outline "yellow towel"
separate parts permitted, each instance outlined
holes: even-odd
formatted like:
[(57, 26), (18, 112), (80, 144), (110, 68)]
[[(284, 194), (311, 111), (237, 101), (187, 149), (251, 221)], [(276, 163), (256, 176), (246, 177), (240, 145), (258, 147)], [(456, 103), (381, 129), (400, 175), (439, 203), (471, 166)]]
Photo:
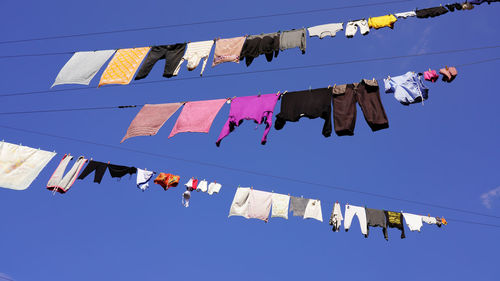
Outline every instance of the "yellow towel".
[(109, 84), (129, 84), (141, 63), (149, 51), (151, 47), (143, 47), (141, 48), (119, 49), (114, 56), (108, 65), (100, 79), (99, 86)]
[(385, 27), (390, 27), (391, 29), (394, 27), (394, 23), (398, 20), (397, 19), (394, 15), (384, 15), (386, 16), (375, 17), (369, 18), (368, 23), (369, 27), (377, 29)]

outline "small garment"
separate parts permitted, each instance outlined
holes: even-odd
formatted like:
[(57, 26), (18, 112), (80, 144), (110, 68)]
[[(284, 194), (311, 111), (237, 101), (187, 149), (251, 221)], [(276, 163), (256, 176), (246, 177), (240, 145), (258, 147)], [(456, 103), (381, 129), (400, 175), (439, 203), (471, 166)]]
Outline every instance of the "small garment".
[(345, 211), (345, 215), (344, 228), (346, 232), (349, 230), (354, 216), (355, 214), (358, 218), (362, 234), (366, 236), (367, 234), (367, 225), (366, 212), (364, 207), (355, 206), (347, 204), (346, 203)]
[(198, 185), (198, 179), (190, 178), (188, 182), (185, 185), (187, 189), (187, 190), (192, 191), (192, 190), (196, 190)]
[(137, 168), (137, 179), (136, 177), (137, 183), (137, 187), (143, 191), (145, 191), (149, 186), (149, 182), (155, 173), (156, 172), (144, 170), (139, 168)]
[(232, 100), (228, 119), (225, 124), (216, 142), (216, 146), (220, 146), (220, 142), (245, 120), (253, 120), (255, 123), (260, 124), (265, 123), (266, 125), (261, 141), (263, 145), (267, 142), (267, 135), (269, 132), (272, 125), (272, 120), (273, 112), (279, 96), (278, 94), (266, 94), (255, 96), (237, 97)]
[[(438, 226), (439, 227), (441, 227), (443, 223), (441, 218), (438, 217), (422, 216), (422, 221), (428, 224), (434, 224)], [(446, 223), (446, 220), (445, 221)]]
[(230, 210), (228, 217), (235, 216), (242, 216), (246, 218), (249, 218), (248, 212), (249, 206), (249, 197), (251, 189), (250, 188), (238, 187), (237, 189), (231, 205)]
[(422, 79), (422, 75), (410, 71), (406, 73), (406, 74), (394, 77), (389, 77), (388, 79), (384, 79), (385, 91), (387, 94), (393, 93), (395, 98), (403, 105), (407, 105), (420, 102), (428, 98), (428, 89), (423, 83)]
[(347, 38), (353, 38), (356, 33), (359, 26), (360, 33), (363, 35), (367, 35), (369, 32), (369, 28), (368, 22), (364, 19), (361, 20), (351, 21), (346, 24), (345, 34)]
[(430, 70), (429, 68), (429, 70), (424, 72), (424, 79), (428, 81), (435, 82), (438, 80), (439, 76), (435, 70)]
[(500, 2), (500, 0), (472, 0), (467, 2), (470, 4), (477, 5), (483, 4), (481, 3), (488, 2), (486, 3), (491, 4), (493, 2)]
[(239, 59), (241, 60), (245, 59), (246, 67), (250, 66), (254, 59), (261, 55), (265, 55), (267, 61), (271, 63), (274, 53), (274, 57), (278, 56), (280, 48), (280, 33), (271, 33), (259, 35), (252, 35), (247, 37), (243, 46)]
[(65, 170), (69, 163), (74, 157), (66, 154), (65, 154), (62, 159), (58, 166), (50, 178), (47, 184), (47, 189), (56, 192), (63, 193), (67, 192), (74, 183), (82, 169), (84, 165), (87, 161), (83, 156), (80, 156), (69, 171), (64, 175)]
[(443, 76), (442, 80), (449, 83), (453, 81), (457, 75), (457, 71), (455, 67), (445, 67), (447, 68), (440, 69), (439, 73), (443, 75)]
[(225, 62), (232, 62), (239, 63), (240, 59), (240, 56), (246, 37), (234, 37), (236, 38), (220, 39), (216, 40), (214, 53), (214, 57), (212, 67)]
[(331, 99), (332, 93), (330, 89), (326, 88), (319, 89), (307, 90), (286, 93), (282, 96), (281, 105), (281, 111), (276, 115), (275, 128), (277, 130), (281, 130), (285, 125), (287, 121), (292, 122), (297, 122), (300, 118), (304, 116), (310, 119), (321, 117), (324, 121), (322, 132), (325, 137), (330, 137), (332, 130), (332, 103)]
[(189, 208), (189, 200), (191, 197), (191, 192), (188, 190), (186, 190), (182, 195), (182, 202), (183, 206), (187, 208), (188, 206)]
[(138, 168), (134, 167), (122, 166), (120, 165), (108, 164), (108, 168), (111, 176), (113, 178), (120, 178), (128, 174), (130, 175), (135, 174), (136, 174)]
[(273, 193), (272, 196), (272, 209), (271, 216), (272, 218), (276, 217), (280, 217), (286, 219), (288, 219), (288, 212), (289, 208), (290, 196), (281, 194)]
[(299, 48), (302, 52), (302, 54), (305, 54), (306, 48), (306, 29), (304, 28), (302, 29), (295, 29), (287, 31), (285, 31), (280, 33), (279, 46), (280, 50), (282, 51), (286, 49)]
[(156, 135), (159, 130), (163, 125), (182, 105), (182, 103), (170, 103), (166, 104), (145, 104), (136, 116), (132, 121), (125, 135), (121, 141), (122, 144), (126, 139), (133, 137), (140, 136), (149, 136)]
[(154, 181), (155, 184), (159, 184), (165, 191), (167, 190), (171, 187), (175, 187), (178, 185), (180, 178), (180, 176), (167, 173), (160, 173), (156, 178)]
[(471, 10), (475, 7), (470, 3), (468, 2), (464, 2), (462, 5), (462, 9), (465, 10)]
[(370, 28), (379, 29), (384, 27), (388, 27), (392, 29), (394, 28), (394, 24), (397, 20), (397, 19), (394, 15), (390, 14), (390, 15), (381, 16), (377, 17), (373, 17), (369, 18), (368, 23), (368, 24)]
[(186, 102), (169, 136), (169, 139), (178, 133), (185, 132), (193, 132), (208, 133), (212, 124), (214, 119), (224, 104), (228, 99), (219, 99), (215, 100), (211, 100), (190, 102)]
[(251, 189), (248, 201), (248, 218), (253, 218), (262, 220), (267, 222), (269, 217), (269, 213), (271, 209), (272, 199), (272, 193), (268, 192)]
[(221, 184), (220, 183), (212, 182), (211, 182), (208, 187), (208, 192), (206, 192), (210, 195), (212, 195), (214, 193), (219, 193), (221, 188)]
[(60, 71), (51, 87), (64, 84), (77, 84), (88, 85), (107, 60), (114, 54), (116, 50), (103, 50), (99, 51), (75, 52), (71, 58), (66, 63)]
[(130, 83), (133, 79), (134, 75), (151, 48), (149, 47), (143, 47), (141, 48), (119, 49), (114, 56), (108, 65), (100, 78), (99, 87), (103, 85), (114, 84), (121, 84), (125, 85)]
[(95, 171), (94, 180), (94, 182), (100, 184), (108, 166), (108, 164), (103, 162), (96, 161), (90, 160), (89, 162), (77, 179), (82, 180), (90, 174)]
[(187, 59), (187, 67), (188, 71), (192, 71), (197, 68), (201, 60), (203, 59), (203, 63), (200, 75), (201, 77), (205, 69), (210, 52), (214, 43), (213, 39), (207, 41), (203, 41), (188, 43), (186, 51), (184, 55), (177, 66), (173, 74), (174, 76), (178, 76), (177, 75), (183, 62)]
[(309, 201), (310, 200), (302, 197), (297, 197), (291, 196), (290, 205), (290, 212), (294, 211), (293, 212), (293, 216), (297, 216), (304, 217), (305, 210)]
[(203, 180), (198, 183), (196, 191), (197, 189), (198, 193), (199, 191), (203, 192), (207, 192), (208, 188), (208, 182), (205, 180)]
[(309, 199), (305, 209), (303, 218), (305, 219), (310, 218), (323, 222), (321, 204), (320, 200), (310, 199)]
[(402, 213), (407, 226), (410, 230), (411, 231), (416, 231), (420, 232), (421, 228), (423, 224), (422, 216), (408, 213)]
[(182, 58), (186, 49), (186, 43), (177, 43), (179, 44), (165, 45), (153, 46), (147, 56), (139, 70), (134, 80), (139, 80), (145, 78), (149, 73), (152, 69), (156, 62), (162, 59), (165, 59), (165, 65), (164, 70), (163, 77), (170, 78), (178, 74), (174, 73)]
[(357, 112), (356, 103), (359, 104), (363, 112), (365, 119), (372, 131), (376, 131), (388, 128), (388, 120), (383, 106), (380, 97), (378, 82), (375, 80), (371, 80), (363, 79), (360, 83), (356, 83), (343, 85), (337, 85), (333, 87), (333, 107), (334, 127), (335, 131), (338, 136), (350, 135), (354, 135), (355, 124)]
[(403, 221), (403, 217), (402, 213), (389, 211), (384, 211), (385, 213), (386, 218), (387, 222), (387, 226), (391, 228), (398, 228), (401, 232), (401, 239), (405, 238), (404, 228)]
[(342, 223), (343, 217), (341, 212), (341, 208), (339, 203), (337, 201), (334, 205), (329, 222), (329, 223), (332, 227), (332, 231), (337, 232), (340, 230), (340, 227)]
[(337, 32), (343, 30), (343, 23), (333, 23), (329, 24), (319, 25), (312, 27), (308, 28), (309, 37), (318, 36), (320, 40), (328, 36), (335, 37)]
[(439, 6), (438, 7), (434, 7), (430, 8), (416, 10), (416, 17), (419, 18), (426, 18), (439, 16), (447, 13), (448, 11), (445, 7)]
[(375, 227), (381, 227), (385, 239), (388, 240), (387, 225), (386, 217), (384, 211), (375, 209), (365, 208), (366, 213), (367, 225), (367, 232), (365, 236), (366, 237), (368, 237), (369, 233), (369, 228), (370, 226)]
[(454, 4), (449, 4), (445, 5), (447, 9), (451, 12), (454, 12), (455, 8), (458, 12), (458, 10), (462, 10), (462, 4), (458, 3), (452, 3)]
[(407, 12), (403, 12), (394, 14), (397, 18), (401, 18), (414, 17), (416, 16), (416, 12), (414, 11), (409, 11)]

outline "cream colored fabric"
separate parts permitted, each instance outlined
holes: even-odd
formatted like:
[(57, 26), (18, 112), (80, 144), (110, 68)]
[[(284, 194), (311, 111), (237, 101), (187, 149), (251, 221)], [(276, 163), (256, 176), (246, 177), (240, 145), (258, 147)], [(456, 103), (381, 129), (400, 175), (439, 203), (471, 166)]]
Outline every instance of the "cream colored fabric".
[(250, 192), (248, 204), (248, 217), (262, 220), (266, 222), (268, 221), (269, 215), (271, 209), (272, 199), (272, 193), (269, 192), (252, 189)]
[(249, 198), (251, 188), (238, 187), (238, 188), (233, 199), (228, 217), (235, 216), (242, 216), (246, 218), (249, 218), (248, 214)]
[(208, 192), (206, 192), (210, 195), (212, 195), (214, 193), (219, 193), (221, 188), (221, 184), (220, 183), (212, 182), (211, 182), (208, 187)]
[(144, 47), (140, 48), (119, 49), (108, 65), (100, 79), (99, 86), (110, 84), (129, 84), (141, 63), (149, 51), (151, 47)]
[(322, 222), (323, 220), (322, 215), (321, 204), (320, 200), (317, 200), (311, 199), (309, 200), (304, 213), (304, 219), (308, 218), (312, 218)]
[(273, 193), (272, 196), (272, 210), (271, 217), (280, 217), (286, 219), (288, 219), (288, 214), (289, 206), (290, 196), (286, 195)]
[(183, 62), (186, 60), (188, 61), (187, 66), (187, 70), (191, 71), (197, 68), (201, 60), (203, 59), (203, 61), (200, 76), (202, 76), (206, 66), (208, 58), (210, 54), (212, 47), (214, 44), (214, 40), (210, 40), (206, 41), (192, 42), (187, 44), (187, 48), (185, 53), (174, 72), (173, 76), (177, 75)]

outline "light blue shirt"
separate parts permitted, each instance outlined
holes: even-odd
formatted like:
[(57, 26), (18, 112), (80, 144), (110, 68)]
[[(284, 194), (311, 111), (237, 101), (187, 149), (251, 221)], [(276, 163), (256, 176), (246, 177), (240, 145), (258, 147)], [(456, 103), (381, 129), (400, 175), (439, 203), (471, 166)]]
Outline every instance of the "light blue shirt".
[(414, 103), (421, 102), (428, 98), (428, 88), (423, 84), (422, 77), (414, 72), (406, 72), (406, 74), (386, 79), (384, 79), (385, 91), (387, 93), (394, 93), (394, 97), (401, 103), (404, 105), (408, 105)]

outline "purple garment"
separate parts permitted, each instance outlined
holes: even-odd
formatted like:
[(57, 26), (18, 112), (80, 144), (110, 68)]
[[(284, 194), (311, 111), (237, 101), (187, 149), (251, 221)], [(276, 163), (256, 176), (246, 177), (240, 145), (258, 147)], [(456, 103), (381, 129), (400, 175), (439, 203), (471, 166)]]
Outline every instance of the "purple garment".
[(265, 144), (267, 140), (267, 134), (269, 133), (272, 122), (272, 118), (274, 109), (279, 97), (279, 94), (265, 94), (267, 95), (240, 97), (237, 97), (232, 100), (228, 119), (225, 124), (216, 143), (219, 147), (221, 140), (225, 137), (243, 122), (243, 120), (253, 120), (258, 124), (266, 123), (266, 128), (260, 144)]

